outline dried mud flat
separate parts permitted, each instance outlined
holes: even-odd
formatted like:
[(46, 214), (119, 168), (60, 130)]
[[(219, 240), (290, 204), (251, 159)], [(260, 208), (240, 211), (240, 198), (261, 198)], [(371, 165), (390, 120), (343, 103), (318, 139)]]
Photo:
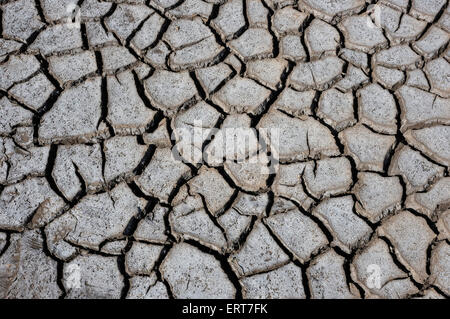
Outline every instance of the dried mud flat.
[[(450, 11), (448, 0), (184, 0), (79, 0), (0, 0), (1, 33), (0, 46), (0, 298), (447, 298), (450, 294), (450, 178), (447, 173), (450, 161)], [(237, 147), (232, 150), (220, 138), (231, 129)], [(270, 129), (279, 132), (278, 144), (274, 142)], [(203, 133), (192, 138), (198, 128)]]

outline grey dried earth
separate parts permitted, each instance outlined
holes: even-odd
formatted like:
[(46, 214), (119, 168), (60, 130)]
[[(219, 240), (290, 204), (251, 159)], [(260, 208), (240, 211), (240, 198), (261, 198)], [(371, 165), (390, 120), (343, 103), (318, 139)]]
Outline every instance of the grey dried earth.
[(448, 298), (450, 294), (450, 1), (444, 0), (0, 0), (0, 298)]

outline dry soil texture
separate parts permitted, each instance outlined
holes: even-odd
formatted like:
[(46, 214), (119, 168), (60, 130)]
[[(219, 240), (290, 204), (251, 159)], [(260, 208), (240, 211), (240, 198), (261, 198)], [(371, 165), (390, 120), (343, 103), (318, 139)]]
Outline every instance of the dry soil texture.
[(450, 294), (450, 178), (447, 171), (450, 163), (450, 8), (447, 0), (96, 0), (0, 0), (0, 298), (447, 298)]

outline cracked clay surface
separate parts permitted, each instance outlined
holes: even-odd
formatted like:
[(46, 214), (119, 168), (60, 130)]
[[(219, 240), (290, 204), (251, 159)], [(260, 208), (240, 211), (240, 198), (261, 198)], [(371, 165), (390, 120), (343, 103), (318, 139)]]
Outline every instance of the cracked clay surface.
[(446, 0), (0, 0), (0, 298), (448, 298), (450, 294), (450, 39), (450, 2)]

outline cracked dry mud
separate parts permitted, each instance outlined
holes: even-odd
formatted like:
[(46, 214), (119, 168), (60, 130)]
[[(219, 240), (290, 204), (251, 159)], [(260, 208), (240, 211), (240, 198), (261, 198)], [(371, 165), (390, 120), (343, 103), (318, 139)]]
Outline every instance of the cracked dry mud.
[[(450, 8), (447, 0), (89, 0), (0, 0), (0, 298), (447, 298), (450, 294), (450, 152)], [(250, 145), (233, 150), (223, 143), (222, 135), (231, 131), (233, 140), (247, 139)], [(266, 129), (279, 129), (278, 149)], [(80, 22), (66, 8), (74, 4)], [(195, 127), (203, 132), (192, 140)]]

